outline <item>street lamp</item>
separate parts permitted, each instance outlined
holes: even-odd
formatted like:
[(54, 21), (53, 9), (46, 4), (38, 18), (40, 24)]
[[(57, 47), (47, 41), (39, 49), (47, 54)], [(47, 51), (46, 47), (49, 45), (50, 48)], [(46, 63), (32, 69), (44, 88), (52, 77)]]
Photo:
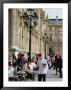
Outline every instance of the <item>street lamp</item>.
[(36, 26), (37, 25), (37, 21), (38, 17), (35, 11), (33, 10), (35, 9), (26, 9), (28, 10), (24, 13), (22, 17), (23, 17), (23, 19), (25, 26), (29, 28), (29, 60), (31, 60), (31, 37), (32, 27)]
[(46, 58), (46, 46), (48, 42), (49, 37), (48, 37), (47, 33), (44, 33), (43, 37), (42, 38), (42, 39), (44, 43), (44, 47), (45, 55), (45, 60)]

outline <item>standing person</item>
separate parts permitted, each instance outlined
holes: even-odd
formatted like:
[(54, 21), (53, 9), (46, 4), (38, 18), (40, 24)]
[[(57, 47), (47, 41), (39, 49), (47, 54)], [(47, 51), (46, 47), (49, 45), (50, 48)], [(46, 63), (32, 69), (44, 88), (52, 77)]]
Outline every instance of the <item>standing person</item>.
[(52, 65), (51, 65), (49, 69), (51, 69), (53, 67), (54, 70), (55, 62), (55, 55), (51, 55), (51, 57), (50, 57)]
[(62, 63), (63, 65), (62, 60), (62, 58), (59, 54), (59, 59), (58, 63), (59, 67), (60, 78), (62, 78)]
[(56, 74), (57, 76), (58, 68), (58, 58), (59, 58), (57, 54), (56, 53), (55, 60), (55, 64)]
[(62, 78), (62, 57), (59, 55), (57, 55), (56, 60), (56, 75), (59, 68), (60, 78)]
[(34, 80), (35, 78), (35, 76), (33, 70), (33, 63), (32, 65), (31, 61), (27, 61), (29, 62), (25, 63), (24, 68), (26, 72), (26, 78), (29, 79)]
[(38, 66), (38, 81), (42, 81), (43, 78), (43, 81), (46, 81), (46, 76), (48, 67), (47, 66), (47, 60), (42, 58), (42, 55), (40, 53), (38, 56), (37, 68)]

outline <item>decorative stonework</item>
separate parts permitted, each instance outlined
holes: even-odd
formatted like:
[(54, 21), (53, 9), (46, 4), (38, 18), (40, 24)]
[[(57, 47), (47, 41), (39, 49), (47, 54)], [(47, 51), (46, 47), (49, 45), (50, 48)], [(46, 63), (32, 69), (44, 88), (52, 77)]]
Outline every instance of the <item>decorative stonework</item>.
[[(42, 53), (44, 56), (45, 51), (44, 50), (44, 44), (42, 40), (41, 39), (45, 31), (46, 33), (47, 31), (48, 35), (49, 37), (51, 33), (52, 36), (53, 38), (51, 45), (54, 46), (54, 47), (57, 53), (59, 49), (60, 54), (61, 52), (62, 54), (62, 23), (60, 19), (58, 23), (56, 23), (56, 21), (49, 20), (48, 17), (45, 17), (45, 14), (43, 10), (41, 9), (34, 9), (38, 16), (38, 23), (32, 30), (32, 42), (31, 46), (32, 50), (31, 53), (32, 51), (32, 55), (39, 53)], [(29, 51), (29, 29), (26, 27), (25, 26), (22, 17), (21, 19), (21, 15), (27, 10), (25, 9), (11, 9), (9, 12), (9, 52), (11, 52), (14, 48), (15, 50), (13, 51), (16, 51), (16, 48), (15, 47), (11, 49), (11, 47), (15, 46), (18, 47), (18, 51), (17, 49), (18, 53), (19, 51), (24, 53), (28, 53)], [(49, 46), (51, 46), (47, 44), (47, 48), (46, 49), (47, 53), (49, 53)], [(61, 48), (58, 48), (59, 47)]]

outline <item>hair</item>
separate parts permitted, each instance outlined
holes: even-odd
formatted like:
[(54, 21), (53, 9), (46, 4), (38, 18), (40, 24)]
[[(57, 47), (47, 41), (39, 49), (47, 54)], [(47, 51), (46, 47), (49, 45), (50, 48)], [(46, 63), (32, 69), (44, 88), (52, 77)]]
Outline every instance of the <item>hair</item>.
[(21, 54), (21, 57), (25, 55), (23, 54)]
[(59, 57), (60, 58), (62, 58), (60, 54)]
[(41, 55), (43, 54), (38, 54), (39, 57), (43, 56)]
[(10, 67), (12, 65), (11, 61), (9, 61), (8, 64)]
[(18, 57), (22, 55), (20, 54), (19, 52)]

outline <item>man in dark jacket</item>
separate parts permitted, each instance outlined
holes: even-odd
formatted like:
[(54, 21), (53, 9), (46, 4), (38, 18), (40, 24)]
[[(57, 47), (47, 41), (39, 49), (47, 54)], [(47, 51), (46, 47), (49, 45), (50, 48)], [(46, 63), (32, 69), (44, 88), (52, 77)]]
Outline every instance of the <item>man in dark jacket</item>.
[(59, 56), (56, 58), (56, 75), (58, 70), (57, 69), (59, 69), (60, 77), (61, 79), (62, 77), (62, 69), (63, 63), (62, 62), (62, 58), (63, 57)]
[(63, 65), (61, 56), (59, 56), (59, 59), (58, 64), (59, 68), (60, 78), (62, 78), (62, 65)]

